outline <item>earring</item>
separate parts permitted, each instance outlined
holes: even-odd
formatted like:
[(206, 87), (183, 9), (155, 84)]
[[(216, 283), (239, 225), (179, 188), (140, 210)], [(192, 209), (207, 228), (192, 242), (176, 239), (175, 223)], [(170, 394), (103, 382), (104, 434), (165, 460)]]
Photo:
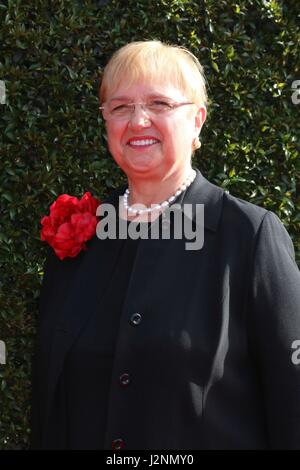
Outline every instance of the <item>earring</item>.
[(195, 139), (194, 137), (193, 144), (193, 150), (196, 150), (200, 148), (201, 147), (201, 143), (198, 136)]

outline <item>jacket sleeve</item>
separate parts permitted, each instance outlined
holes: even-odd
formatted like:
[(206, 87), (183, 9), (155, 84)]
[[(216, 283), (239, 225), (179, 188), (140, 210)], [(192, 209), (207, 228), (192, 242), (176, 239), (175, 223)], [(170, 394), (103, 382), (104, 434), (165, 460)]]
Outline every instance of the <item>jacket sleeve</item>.
[(32, 361), (31, 382), (31, 449), (40, 449), (42, 444), (43, 415), (42, 411), (43, 407), (43, 391), (48, 385), (44, 382), (46, 376), (45, 372), (45, 359), (48, 360), (48, 350), (46, 345), (51, 337), (58, 320), (59, 308), (57, 307), (64, 302), (65, 292), (72, 278), (76, 261), (72, 259), (68, 259), (61, 261), (55, 254), (53, 250), (49, 250), (44, 266), (44, 274), (39, 299), (39, 312), (37, 324), (37, 331), (35, 341), (34, 353)]
[(268, 211), (262, 221), (257, 235), (252, 270), (250, 278), (250, 294), (248, 306), (249, 335), (250, 347), (255, 359), (261, 384), (269, 443), (270, 449), (300, 449), (300, 273), (294, 258), (294, 251), (292, 242), (282, 223), (274, 213)]

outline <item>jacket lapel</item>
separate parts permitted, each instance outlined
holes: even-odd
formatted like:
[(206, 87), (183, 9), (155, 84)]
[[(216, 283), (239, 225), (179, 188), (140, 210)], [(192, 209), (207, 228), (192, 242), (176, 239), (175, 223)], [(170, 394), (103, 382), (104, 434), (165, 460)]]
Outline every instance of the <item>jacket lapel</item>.
[(197, 174), (193, 184), (187, 189), (186, 193), (183, 193), (177, 202), (179, 204), (191, 204), (193, 209), (193, 219), (194, 221), (197, 209), (197, 204), (204, 204), (204, 228), (215, 232), (217, 229), (222, 210), (224, 190), (220, 187), (216, 186), (203, 177), (200, 171), (196, 169)]

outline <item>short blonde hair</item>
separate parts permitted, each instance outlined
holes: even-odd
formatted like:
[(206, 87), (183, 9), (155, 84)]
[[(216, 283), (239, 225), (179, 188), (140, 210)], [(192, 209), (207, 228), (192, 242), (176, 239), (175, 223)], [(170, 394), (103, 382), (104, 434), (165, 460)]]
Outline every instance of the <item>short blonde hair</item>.
[(187, 49), (181, 46), (165, 44), (157, 40), (150, 41), (139, 41), (130, 43), (124, 46), (114, 53), (104, 70), (100, 87), (99, 94), (100, 102), (103, 103), (107, 96), (108, 91), (113, 92), (125, 79), (128, 86), (140, 79), (157, 80), (174, 84), (187, 94), (188, 98), (198, 105), (207, 105), (208, 100), (207, 96), (204, 72), (202, 66), (196, 57)]

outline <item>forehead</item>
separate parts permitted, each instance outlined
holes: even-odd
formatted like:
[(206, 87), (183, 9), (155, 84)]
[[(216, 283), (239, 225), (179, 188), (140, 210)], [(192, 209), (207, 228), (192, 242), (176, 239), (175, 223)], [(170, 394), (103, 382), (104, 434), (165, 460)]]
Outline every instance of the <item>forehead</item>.
[(175, 84), (169, 83), (164, 83), (157, 81), (140, 80), (133, 83), (129, 83), (125, 80), (116, 86), (114, 89), (108, 90), (106, 98), (107, 100), (116, 99), (132, 99), (136, 100), (143, 99), (151, 97), (161, 96), (169, 98), (173, 100), (181, 100), (186, 98), (184, 91), (179, 87)]

